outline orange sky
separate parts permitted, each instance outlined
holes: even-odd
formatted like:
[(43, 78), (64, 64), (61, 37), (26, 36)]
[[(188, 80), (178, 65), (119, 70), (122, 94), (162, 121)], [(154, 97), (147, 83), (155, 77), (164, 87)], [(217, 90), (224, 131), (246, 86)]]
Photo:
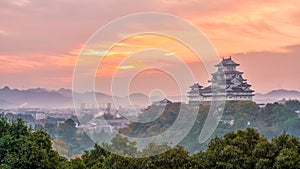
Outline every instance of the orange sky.
[[(111, 21), (120, 17), (138, 12), (166, 12), (180, 17), (197, 26), (215, 46), (221, 58), (230, 56), (241, 65), (238, 70), (245, 71), (244, 76), (257, 92), (264, 93), (273, 89), (282, 88), (300, 90), (300, 81), (296, 73), (300, 71), (299, 61), (300, 45), (300, 0), (269, 0), (264, 2), (256, 0), (252, 1), (224, 0), (213, 1), (195, 0), (189, 0), (183, 1), (171, 0), (134, 1), (124, 0), (92, 0), (88, 1), (60, 0), (2, 0), (0, 4), (0, 86), (8, 85), (13, 88), (21, 88), (43, 87), (52, 89), (72, 87), (72, 77), (74, 66), (81, 49), (92, 34), (100, 28)], [(183, 45), (167, 37), (150, 35), (144, 36), (134, 36), (115, 44), (110, 53), (101, 50), (103, 46), (110, 45), (113, 37), (106, 35), (107, 44), (97, 44), (97, 50), (83, 50), (83, 54), (93, 57), (99, 57), (108, 54), (97, 72), (96, 89), (106, 93), (110, 93), (110, 84), (113, 74), (116, 70), (120, 72), (120, 78), (127, 76), (131, 69), (144, 68), (157, 65), (176, 68), (177, 64), (172, 57), (176, 55), (188, 65), (195, 75), (198, 82), (204, 85), (208, 85), (207, 81), (210, 77), (194, 54)], [(169, 95), (174, 95), (178, 93), (174, 80), (167, 75), (154, 70), (147, 70), (137, 76), (133, 81), (129, 90), (133, 92), (141, 92), (148, 93), (154, 88), (159, 87)], [(150, 48), (157, 48), (162, 49), (163, 53), (155, 53), (156, 57), (151, 56), (141, 59), (137, 57), (121, 62), (128, 57), (136, 54), (135, 52)], [(178, 31), (179, 28), (171, 23), (165, 23), (170, 31)], [(127, 25), (133, 29), (140, 25)]]

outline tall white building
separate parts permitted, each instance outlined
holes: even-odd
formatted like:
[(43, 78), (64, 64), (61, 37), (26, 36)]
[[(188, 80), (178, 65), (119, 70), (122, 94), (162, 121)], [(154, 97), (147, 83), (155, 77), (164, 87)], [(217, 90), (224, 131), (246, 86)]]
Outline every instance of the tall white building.
[(210, 86), (204, 87), (196, 83), (190, 86), (190, 91), (188, 92), (189, 102), (190, 105), (199, 105), (203, 101), (211, 101), (213, 97), (217, 100), (251, 100), (254, 95), (254, 91), (250, 89), (251, 85), (248, 84), (246, 79), (242, 77), (243, 72), (237, 71), (236, 67), (240, 65), (236, 63), (230, 57), (222, 60), (219, 64), (215, 65), (218, 70), (212, 74), (212, 78), (209, 82), (212, 84)]

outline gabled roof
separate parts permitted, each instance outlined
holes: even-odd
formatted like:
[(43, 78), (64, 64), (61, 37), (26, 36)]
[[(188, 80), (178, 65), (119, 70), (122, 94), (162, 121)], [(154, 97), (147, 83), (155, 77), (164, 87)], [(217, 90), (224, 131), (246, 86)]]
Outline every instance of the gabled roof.
[(247, 81), (247, 79), (244, 79), (240, 73), (239, 78), (243, 80), (243, 81)]
[(231, 79), (227, 79), (226, 81), (226, 85), (232, 85), (233, 83), (232, 84)]
[(243, 88), (237, 87), (232, 87), (232, 91), (228, 91), (231, 92), (255, 92), (253, 90), (249, 89), (249, 88), (244, 90)]
[(195, 83), (191, 86), (189, 87), (193, 89), (199, 89), (204, 87), (198, 84), (200, 83)]
[(245, 83), (240, 84), (238, 87), (251, 87), (251, 85), (249, 85), (249, 84), (244, 82)]
[(234, 77), (231, 79), (229, 80), (234, 84), (233, 80), (234, 82), (234, 80), (240, 83), (241, 85), (243, 82), (243, 80), (239, 78), (235, 77)]
[(231, 71), (221, 71), (219, 70), (211, 74), (214, 75), (226, 75), (230, 74), (234, 75), (238, 74), (236, 75), (241, 75), (244, 73), (237, 70)]
[(169, 100), (165, 98), (162, 100), (158, 102), (161, 103), (165, 103), (169, 104), (173, 103)]
[(229, 91), (233, 91), (233, 90), (230, 86), (228, 87), (227, 87), (225, 91), (228, 92)]
[(248, 86), (247, 88), (243, 90), (246, 92), (254, 92), (254, 90), (251, 90)]
[(211, 86), (207, 86), (209, 87), (206, 87), (200, 90), (200, 93), (211, 93)]
[(231, 59), (231, 55), (229, 58), (225, 59), (223, 57), (223, 59), (219, 64), (215, 65), (216, 67), (223, 66), (238, 66), (240, 65), (236, 63)]

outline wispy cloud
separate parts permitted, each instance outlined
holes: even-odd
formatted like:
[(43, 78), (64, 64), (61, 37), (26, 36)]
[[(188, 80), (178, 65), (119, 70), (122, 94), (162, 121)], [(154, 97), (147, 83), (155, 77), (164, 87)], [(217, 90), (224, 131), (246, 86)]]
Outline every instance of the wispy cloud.
[(80, 53), (83, 55), (94, 56), (105, 56), (118, 55), (122, 55), (120, 56), (132, 54), (132, 52), (119, 52), (103, 51), (99, 51), (88, 49)]
[(0, 35), (7, 35), (8, 34), (5, 30), (1, 30), (0, 28)]
[(134, 69), (135, 67), (131, 65), (123, 65), (125, 66), (120, 66), (114, 67), (117, 69), (125, 70)]
[(31, 2), (28, 0), (9, 0), (11, 4), (18, 6), (23, 7), (29, 4)]
[(0, 62), (2, 66), (0, 68), (1, 72), (11, 73), (16, 72), (25, 72), (38, 67), (42, 65), (44, 65), (44, 63), (33, 59), (28, 57), (26, 58), (18, 56), (0, 56)]
[(172, 56), (176, 55), (176, 52), (168, 52), (170, 53), (166, 53), (163, 55), (168, 56)]

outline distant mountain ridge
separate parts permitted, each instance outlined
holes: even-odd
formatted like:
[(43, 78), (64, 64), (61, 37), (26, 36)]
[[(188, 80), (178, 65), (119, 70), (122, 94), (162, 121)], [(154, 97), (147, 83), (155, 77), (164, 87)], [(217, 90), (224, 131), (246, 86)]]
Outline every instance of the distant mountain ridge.
[(259, 103), (268, 103), (278, 101), (282, 99), (296, 99), (300, 100), (300, 91), (292, 90), (280, 89), (276, 89), (278, 90), (273, 90), (265, 94), (257, 93), (256, 93), (254, 97), (254, 101), (258, 102)]
[[(5, 85), (0, 91), (0, 108), (34, 107), (47, 108), (47, 107), (58, 108), (73, 108), (73, 97), (72, 99), (73, 92), (72, 90), (63, 88), (56, 90), (51, 90), (44, 88), (35, 88), (23, 90), (16, 89), (12, 89)], [(115, 96), (113, 97), (104, 93), (98, 92), (88, 92), (80, 93), (74, 92), (75, 95), (79, 98), (81, 102), (87, 104), (91, 102), (91, 100), (89, 100), (94, 93), (98, 103), (101, 104), (111, 103), (114, 101), (120, 105), (124, 106), (129, 104), (127, 97), (123, 97)], [(134, 93), (129, 95), (130, 100), (133, 105), (140, 105), (145, 106), (150, 104), (149, 97), (141, 93)]]
[[(51, 90), (44, 88), (35, 88), (23, 90), (16, 89), (12, 89), (5, 85), (0, 91), (0, 108), (21, 107), (36, 107), (45, 108), (49, 107), (56, 108), (72, 108), (73, 106), (72, 90), (63, 88), (56, 90)], [(111, 103), (114, 101), (122, 106), (130, 104), (127, 99), (129, 97), (132, 105), (138, 105), (142, 107), (146, 106), (151, 104), (151, 101), (161, 98), (157, 96), (151, 96), (150, 99), (147, 95), (140, 93), (133, 93), (126, 97), (122, 97), (116, 96), (113, 97), (107, 94), (99, 92), (96, 92), (95, 95), (98, 103), (102, 104)], [(258, 103), (269, 103), (277, 101), (283, 99), (300, 99), (300, 91), (292, 90), (278, 89), (280, 90), (273, 90), (265, 94), (256, 93), (254, 97), (254, 101)], [(75, 92), (76, 95), (79, 96), (78, 98), (82, 99), (82, 103), (89, 103), (89, 99), (94, 92), (77, 93)], [(181, 96), (171, 96), (167, 98), (173, 101), (180, 101)], [(183, 101), (187, 101), (186, 96), (183, 96)]]
[(300, 95), (300, 91), (293, 90), (277, 89), (278, 90), (273, 90), (265, 94), (256, 93), (261, 96), (261, 95), (273, 97), (279, 97), (277, 96), (286, 97), (299, 97)]
[(68, 105), (72, 104), (72, 100), (70, 97), (66, 97), (62, 95), (59, 93), (45, 89), (39, 88), (23, 90), (15, 89), (11, 89), (7, 86), (1, 89), (0, 90), (0, 99), (5, 101), (9, 103), (11, 103), (5, 107), (18, 107), (22, 106), (31, 107), (50, 107), (54, 106), (59, 107), (67, 107), (64, 105)]

